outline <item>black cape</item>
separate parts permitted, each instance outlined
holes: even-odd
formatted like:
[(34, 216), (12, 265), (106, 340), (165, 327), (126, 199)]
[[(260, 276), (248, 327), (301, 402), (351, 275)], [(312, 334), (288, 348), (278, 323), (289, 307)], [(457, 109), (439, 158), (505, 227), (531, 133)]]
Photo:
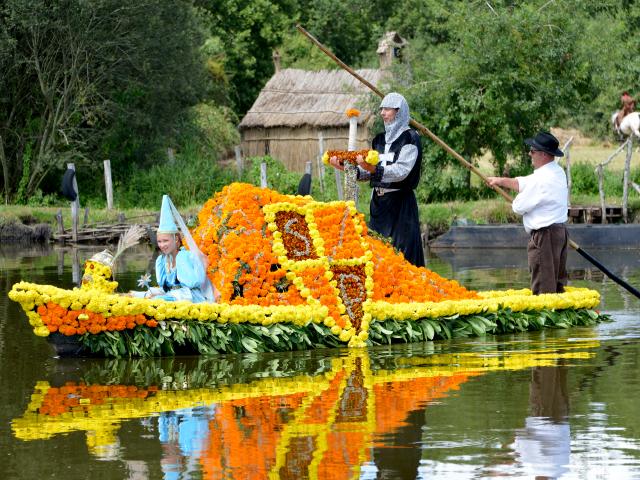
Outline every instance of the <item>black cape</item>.
[(421, 267), (425, 266), (424, 254), (421, 237), (417, 202), (413, 190), (400, 190), (387, 193), (382, 196), (377, 195), (374, 190), (370, 205), (370, 217), (369, 228), (386, 237), (390, 237), (394, 247), (402, 252), (407, 260), (414, 265)]

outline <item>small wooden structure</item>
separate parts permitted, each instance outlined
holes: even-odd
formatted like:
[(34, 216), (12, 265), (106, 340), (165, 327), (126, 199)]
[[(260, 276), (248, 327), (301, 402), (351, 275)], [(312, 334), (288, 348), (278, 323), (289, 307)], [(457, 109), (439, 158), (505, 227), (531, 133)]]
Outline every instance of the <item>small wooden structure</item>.
[[(319, 135), (322, 135), (324, 149), (345, 149), (348, 141), (349, 123), (346, 111), (352, 108), (361, 110), (358, 128), (357, 148), (367, 148), (372, 136), (369, 131), (372, 125), (378, 98), (374, 100), (369, 91), (347, 72), (340, 70), (305, 71), (298, 69), (284, 69), (275, 73), (265, 86), (256, 100), (239, 125), (242, 153), (244, 157), (270, 155), (282, 161), (290, 170), (303, 172), (307, 161), (315, 159), (318, 154)], [(362, 69), (357, 72), (374, 85), (380, 84), (385, 72), (380, 69)]]
[(385, 33), (383, 37), (379, 42), (377, 52), (381, 68), (388, 68), (396, 61), (402, 61), (402, 50), (406, 45), (407, 41), (394, 31), (390, 31)]

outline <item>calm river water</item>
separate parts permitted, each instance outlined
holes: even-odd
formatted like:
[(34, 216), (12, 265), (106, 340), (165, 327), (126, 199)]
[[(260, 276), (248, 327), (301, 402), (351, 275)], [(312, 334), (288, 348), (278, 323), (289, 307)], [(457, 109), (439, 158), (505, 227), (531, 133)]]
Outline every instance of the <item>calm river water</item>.
[[(15, 249), (4, 246), (0, 248), (0, 471), (0, 479), (303, 479), (409, 479), (516, 478), (619, 479), (640, 478), (640, 303), (570, 252), (571, 284), (597, 288), (602, 294), (602, 309), (615, 320), (595, 327), (351, 351), (347, 349), (292, 353), (188, 358), (119, 360), (54, 358), (46, 341), (33, 335), (24, 315), (5, 294), (19, 279), (72, 287), (74, 256), (83, 263), (95, 250)], [(476, 290), (528, 286), (525, 252), (516, 249), (507, 251), (484, 250), (431, 253), (429, 268)], [(640, 285), (640, 250), (590, 252), (638, 289)], [(123, 288), (133, 288), (136, 278), (149, 268), (151, 250), (142, 247), (127, 256), (119, 267), (118, 278)]]

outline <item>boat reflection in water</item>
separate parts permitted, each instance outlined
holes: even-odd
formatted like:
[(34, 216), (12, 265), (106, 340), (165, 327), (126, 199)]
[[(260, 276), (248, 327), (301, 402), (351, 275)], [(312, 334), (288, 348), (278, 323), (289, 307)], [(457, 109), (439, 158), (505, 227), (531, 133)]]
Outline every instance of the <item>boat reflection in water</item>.
[[(561, 364), (591, 359), (599, 342), (590, 339), (547, 341), (540, 345), (529, 342), (483, 343), (462, 353), (426, 352), (434, 346), (388, 352), (384, 349), (292, 353), (288, 355), (243, 355), (198, 359), (100, 360), (85, 366), (73, 381), (66, 372), (56, 385), (55, 376), (37, 383), (25, 414), (11, 422), (14, 436), (27, 442), (79, 431), (85, 432), (87, 447), (93, 456), (104, 460), (121, 458), (130, 437), (119, 431), (125, 422), (134, 420), (156, 439), (165, 479), (196, 471), (198, 478), (302, 478), (343, 479), (365, 477), (370, 472), (417, 470), (419, 464), (426, 465), (418, 438), (412, 440), (415, 451), (398, 456), (389, 439), (417, 413), (424, 420), (424, 410), (448, 397), (464, 394), (463, 384), (491, 372), (532, 369), (530, 401), (531, 416), (513, 436), (509, 462), (520, 462), (522, 469), (540, 462), (555, 475), (568, 460), (560, 457), (568, 448), (566, 373)], [(484, 466), (497, 475), (504, 466), (494, 464)], [(554, 445), (549, 451), (546, 440)]]

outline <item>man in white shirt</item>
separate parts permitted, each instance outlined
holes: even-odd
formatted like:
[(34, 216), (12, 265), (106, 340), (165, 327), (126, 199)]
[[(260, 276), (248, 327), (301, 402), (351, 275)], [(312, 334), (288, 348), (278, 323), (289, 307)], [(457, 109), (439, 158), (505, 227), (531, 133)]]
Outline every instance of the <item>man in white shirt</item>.
[(526, 139), (524, 143), (530, 146), (530, 155), (535, 171), (528, 176), (512, 178), (504, 177), (488, 177), (488, 185), (504, 187), (519, 192), (512, 204), (513, 211), (522, 216), (525, 229), (530, 235), (528, 246), (528, 261), (531, 274), (531, 289), (534, 294), (563, 292), (567, 281), (566, 263), (568, 238), (565, 226), (568, 208), (568, 193), (565, 172), (555, 161), (555, 157), (563, 157), (563, 152), (558, 148), (559, 142), (550, 132), (541, 131), (534, 138)]

